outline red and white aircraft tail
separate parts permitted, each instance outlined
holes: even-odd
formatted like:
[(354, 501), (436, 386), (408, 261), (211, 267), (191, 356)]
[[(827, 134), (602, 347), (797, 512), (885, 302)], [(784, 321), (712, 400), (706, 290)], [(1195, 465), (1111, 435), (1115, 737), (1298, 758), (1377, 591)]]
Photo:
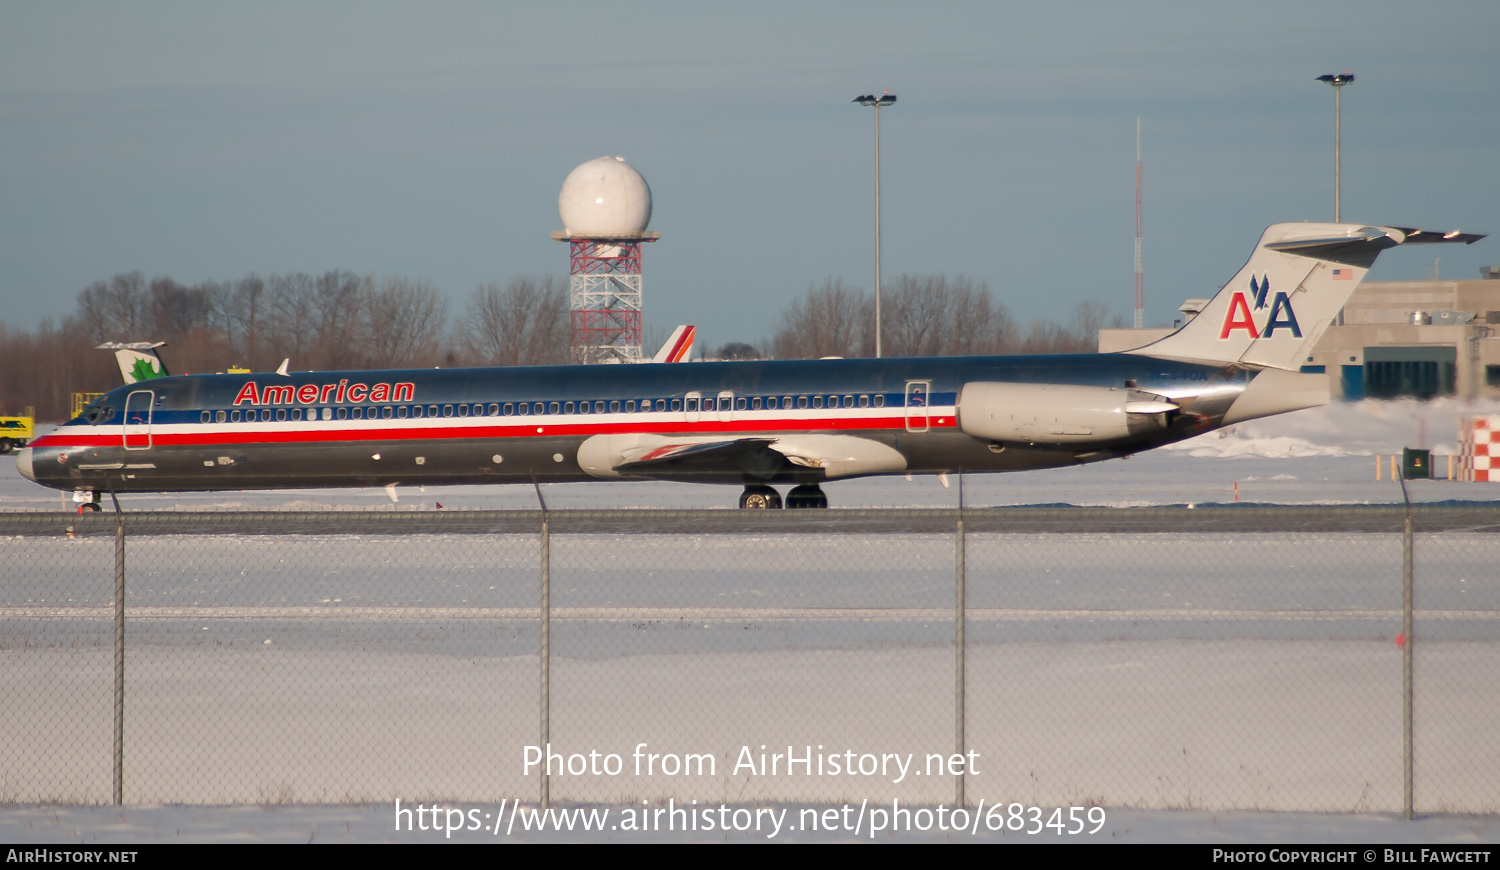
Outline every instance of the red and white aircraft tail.
[(652, 363), (668, 363), (688, 361), (692, 350), (696, 335), (696, 327), (692, 325), (679, 325), (652, 359)]

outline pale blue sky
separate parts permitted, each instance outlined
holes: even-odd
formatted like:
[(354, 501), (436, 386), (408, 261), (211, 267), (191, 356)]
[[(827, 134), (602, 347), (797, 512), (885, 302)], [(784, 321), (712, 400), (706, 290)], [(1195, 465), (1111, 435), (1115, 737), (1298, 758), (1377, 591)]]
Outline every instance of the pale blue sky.
[[(0, 19), (0, 318), (19, 328), (69, 313), (82, 286), (134, 269), (188, 283), (262, 273), (338, 269), (429, 279), (460, 303), (480, 283), (524, 273), (566, 275), (566, 247), (550, 240), (561, 181), (577, 163), (620, 153), (646, 176), (656, 197), (645, 282), (647, 325), (700, 324), (705, 344), (769, 337), (785, 303), (828, 275), (868, 288), (873, 280), (873, 113), (848, 102), (856, 94), (890, 89), (901, 101), (882, 115), (886, 273), (962, 273), (985, 281), (1019, 318), (1065, 318), (1079, 300), (1099, 298), (1128, 320), (1132, 301), (1134, 118), (1144, 120), (1147, 321), (1168, 322), (1182, 299), (1214, 290), (1241, 265), (1263, 226), (1280, 220), (1332, 219), (1333, 92), (1313, 78), (1350, 67), (1358, 80), (1344, 91), (1344, 219), (1500, 233), (1500, 3), (1247, 4), (687, 3), (4, 3)], [(1371, 279), (1418, 278), (1438, 255), (1443, 278), (1475, 278), (1479, 265), (1500, 264), (1500, 240), (1457, 250), (1392, 252)]]

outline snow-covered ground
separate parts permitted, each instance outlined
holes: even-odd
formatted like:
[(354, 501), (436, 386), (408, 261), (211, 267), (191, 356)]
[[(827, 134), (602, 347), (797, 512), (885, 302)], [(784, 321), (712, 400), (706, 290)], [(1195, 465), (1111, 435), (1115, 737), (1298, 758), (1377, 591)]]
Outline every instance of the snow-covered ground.
[[(136, 537), (127, 546), (131, 609), (124, 810), (25, 805), (106, 801), (109, 793), (112, 541), (101, 539), (0, 539), (0, 789), (0, 835), (17, 841), (263, 840), (437, 840), (444, 835), (394, 829), (394, 800), (497, 811), (500, 799), (536, 801), (540, 778), (521, 764), (540, 723), (537, 542), (531, 535), (401, 537)], [(1378, 535), (1080, 535), (969, 535), (966, 550), (969, 606), (965, 745), (977, 753), (966, 785), (969, 803), (1107, 807), (1109, 840), (1494, 842), (1500, 816), (1394, 819), (1401, 798), (1400, 541)], [(556, 752), (617, 754), (630, 766), (634, 749), (714, 758), (713, 772), (554, 776), (552, 799), (628, 809), (673, 799), (751, 808), (829, 808), (862, 801), (952, 805), (951, 776), (810, 775), (745, 770), (740, 753), (821, 751), (924, 759), (954, 747), (953, 540), (943, 535), (557, 536), (552, 543), (551, 738)], [(1400, 502), (1398, 485), (1375, 478), (1375, 457), (1414, 445), (1452, 453), (1459, 409), (1452, 403), (1359, 403), (1257, 421), (1117, 463), (964, 480), (965, 503), (1119, 505), (1233, 502), (1316, 504)], [(1500, 596), (1498, 536), (1451, 532), (1419, 542), (1417, 804), (1423, 811), (1500, 813), (1500, 749), (1491, 732), (1500, 715)], [(536, 507), (531, 487), (405, 489), (394, 506), (382, 490), (129, 496), (128, 509), (306, 508), (401, 510)], [(544, 486), (552, 507), (731, 506), (732, 488), (630, 483)], [(955, 506), (958, 487), (898, 478), (830, 484), (835, 506)], [(26, 481), (0, 464), (0, 510), (64, 509), (59, 496)], [(1409, 486), (1417, 500), (1496, 500), (1498, 485), (1419, 481)], [(682, 839), (683, 834), (606, 832), (605, 839)], [(868, 839), (867, 832), (797, 832), (797, 838)], [(912, 839), (964, 839), (970, 836), (930, 830)]]

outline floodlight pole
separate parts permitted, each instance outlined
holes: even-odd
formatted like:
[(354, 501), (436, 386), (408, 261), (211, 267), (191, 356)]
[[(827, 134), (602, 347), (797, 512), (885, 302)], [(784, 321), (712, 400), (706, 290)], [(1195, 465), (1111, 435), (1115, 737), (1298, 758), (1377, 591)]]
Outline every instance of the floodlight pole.
[(1342, 74), (1329, 74), (1320, 76), (1316, 79), (1326, 83), (1334, 88), (1335, 94), (1335, 223), (1341, 222), (1341, 89), (1356, 78), (1347, 70)]
[(875, 356), (879, 359), (882, 355), (882, 329), (881, 306), (882, 272), (881, 264), (882, 244), (881, 232), (880, 153), (880, 109), (884, 106), (889, 106), (896, 102), (897, 96), (887, 92), (879, 96), (871, 95), (861, 95), (851, 101), (875, 109), (875, 321)]

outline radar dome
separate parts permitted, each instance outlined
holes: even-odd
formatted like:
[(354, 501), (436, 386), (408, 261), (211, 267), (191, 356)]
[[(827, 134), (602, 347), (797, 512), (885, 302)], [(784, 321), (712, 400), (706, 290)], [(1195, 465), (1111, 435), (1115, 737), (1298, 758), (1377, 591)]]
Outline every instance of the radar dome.
[(567, 235), (578, 237), (601, 237), (630, 236), (644, 232), (650, 220), (652, 208), (651, 192), (643, 176), (620, 157), (606, 156), (584, 163), (573, 170), (564, 181), (559, 198), (559, 213)]

